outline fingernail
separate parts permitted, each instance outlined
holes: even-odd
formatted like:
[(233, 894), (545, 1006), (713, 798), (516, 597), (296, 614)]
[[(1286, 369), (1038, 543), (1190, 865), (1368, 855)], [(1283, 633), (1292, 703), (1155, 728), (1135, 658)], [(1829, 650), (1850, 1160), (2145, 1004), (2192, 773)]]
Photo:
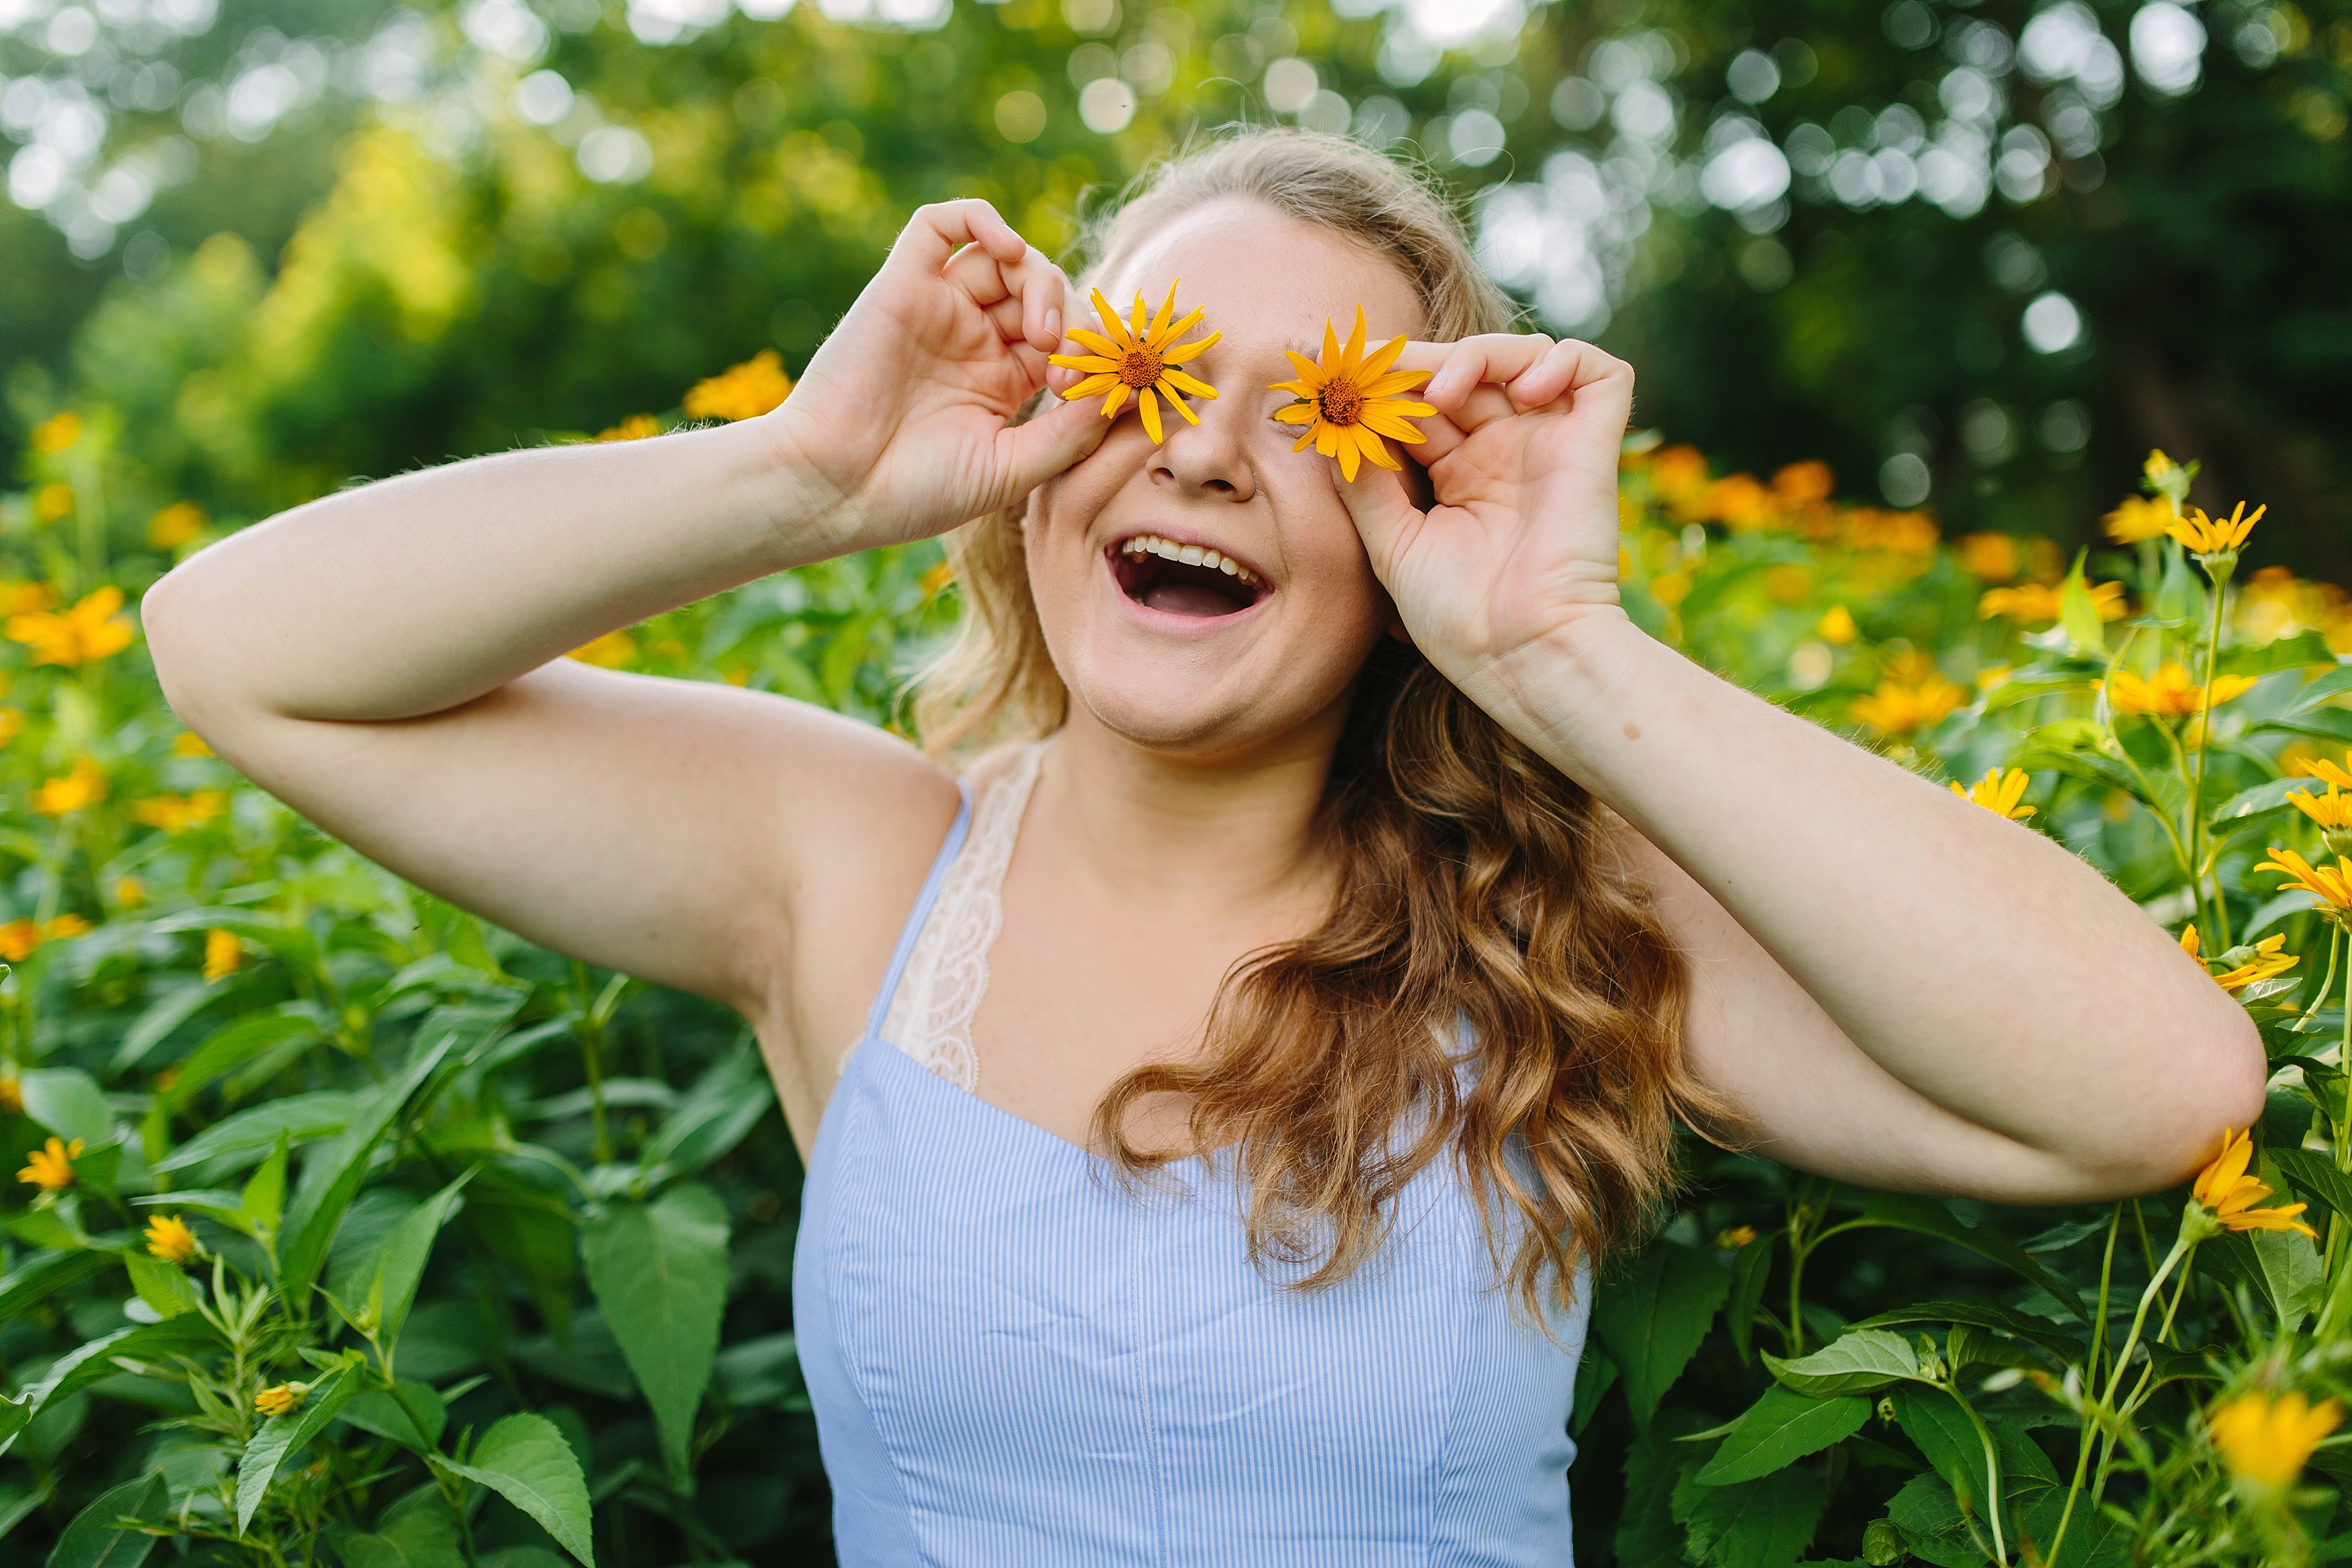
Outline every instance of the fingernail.
[(1058, 307), (1049, 307), (1045, 315), (1045, 329), (1058, 348), (1061, 337), (1062, 317)]

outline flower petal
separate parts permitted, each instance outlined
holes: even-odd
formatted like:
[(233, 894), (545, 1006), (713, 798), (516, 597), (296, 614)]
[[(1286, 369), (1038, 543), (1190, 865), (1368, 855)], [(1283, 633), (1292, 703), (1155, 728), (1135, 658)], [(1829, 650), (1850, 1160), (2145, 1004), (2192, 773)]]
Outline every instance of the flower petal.
[(1122, 355), (1136, 347), (1117, 312), (1112, 310), (1097, 287), (1091, 290), (1091, 298), (1097, 314), (1115, 346), (1111, 352)]
[(1116, 361), (1123, 356), (1123, 350), (1112, 340), (1096, 332), (1081, 328), (1070, 327), (1065, 329), (1067, 336), (1086, 347)]
[[(1165, 350), (1160, 355), (1163, 365), (1185, 363), (1219, 340), (1222, 335), (1221, 331), (1212, 331), (1207, 337)], [(1171, 338), (1181, 333), (1171, 333)]]
[(1276, 421), (1292, 424), (1311, 424), (1317, 418), (1318, 411), (1314, 403), (1307, 401), (1288, 405), (1276, 411), (1273, 416)]
[(1094, 395), (1118, 382), (1118, 379), (1115, 374), (1100, 373), (1085, 378), (1061, 395), (1066, 400), (1075, 400)]
[(1363, 392), (1368, 398), (1391, 396), (1412, 388), (1429, 380), (1432, 372), (1424, 371), (1391, 371), (1376, 378), (1367, 378)]
[(1360, 303), (1356, 308), (1354, 323), (1336, 373), (1351, 381), (1358, 380), (1357, 372), (1361, 362), (1366, 333), (1366, 323), (1363, 308)]
[(1192, 376), (1171, 368), (1166, 368), (1163, 361), (1162, 382), (1196, 396), (1213, 399), (1218, 395), (1214, 388)]
[(1160, 444), (1164, 439), (1160, 415), (1159, 402), (1152, 389), (1147, 387), (1139, 392), (1139, 407), (1142, 422), (1154, 444)]
[(1166, 385), (1164, 380), (1160, 388), (1160, 394), (1171, 407), (1189, 423), (1197, 426), (1200, 423), (1198, 416)]
[(1406, 344), (1407, 339), (1400, 334), (1368, 357), (1359, 368), (1357, 378), (1360, 383), (1369, 385), (1388, 371)]
[(1083, 355), (1048, 355), (1048, 362), (1053, 365), (1095, 372), (1116, 372), (1120, 367), (1119, 361), (1102, 355), (1089, 353)]
[(1129, 390), (1122, 381), (1113, 386), (1102, 407), (1102, 413), (1105, 418), (1116, 418), (1124, 407)]

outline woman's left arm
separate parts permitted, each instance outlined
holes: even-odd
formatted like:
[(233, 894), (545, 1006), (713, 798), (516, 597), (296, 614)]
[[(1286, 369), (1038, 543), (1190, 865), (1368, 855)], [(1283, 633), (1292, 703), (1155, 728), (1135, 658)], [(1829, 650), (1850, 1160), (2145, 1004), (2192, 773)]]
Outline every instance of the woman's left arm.
[(1622, 841), (1691, 965), (1694, 990), (1685, 1039), (1695, 1070), (1750, 1115), (1762, 1154), (1843, 1181), (2020, 1203), (2058, 1203), (2160, 1190), (2182, 1180), (2263, 1108), (2267, 1065), (2258, 1032), (2242, 1009), (2120, 890), (2061, 845), (1714, 675), (1638, 629), (1618, 603), (1617, 455), (1631, 408), (1633, 370), (1588, 344), (1514, 334), (1409, 347), (1403, 366), (1434, 370), (1421, 448), (1438, 504), (1419, 511), (1394, 476), (1373, 468), (1339, 487), (1413, 642), (1487, 712), (1632, 825)]

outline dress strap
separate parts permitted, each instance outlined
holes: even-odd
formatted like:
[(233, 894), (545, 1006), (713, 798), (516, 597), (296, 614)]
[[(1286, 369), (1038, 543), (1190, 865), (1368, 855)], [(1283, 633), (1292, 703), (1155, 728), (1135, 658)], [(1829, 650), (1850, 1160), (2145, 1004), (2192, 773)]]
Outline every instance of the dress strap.
[(878, 1033), (915, 945), (949, 869), (960, 851), (971, 823), (973, 802), (971, 788), (967, 779), (958, 778), (960, 802), (958, 812), (934, 860), (904, 926), (885, 977), (870, 1011), (866, 1031), (869, 1038)]

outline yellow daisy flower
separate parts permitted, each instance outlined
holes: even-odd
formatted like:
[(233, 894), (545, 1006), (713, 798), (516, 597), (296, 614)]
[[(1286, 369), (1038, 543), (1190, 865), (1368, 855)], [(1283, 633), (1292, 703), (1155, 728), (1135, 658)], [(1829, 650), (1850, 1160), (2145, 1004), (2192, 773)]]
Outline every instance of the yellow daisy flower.
[(2206, 1208), (2221, 1228), (2233, 1231), (2295, 1229), (2317, 1240), (2317, 1232), (2298, 1218), (2308, 1206), (2300, 1202), (2278, 1207), (2256, 1207), (2273, 1190), (2267, 1184), (2247, 1173), (2252, 1153), (2250, 1133), (2226, 1129), (2222, 1149), (2197, 1177), (2191, 1191), (2194, 1201)]
[(2009, 820), (2021, 820), (2033, 814), (2035, 808), (2020, 804), (2022, 795), (2031, 783), (2031, 774), (2022, 769), (2002, 769), (1997, 767), (1989, 769), (1981, 779), (1966, 789), (1956, 780), (1948, 785), (1953, 793)]
[(203, 977), (208, 981), (224, 977), (236, 970), (241, 961), (240, 943), (235, 934), (223, 928), (212, 928), (207, 931), (203, 965)]
[[(2249, 984), (2276, 977), (2299, 964), (2299, 956), (2281, 952), (2285, 936), (2282, 933), (2266, 937), (2250, 948), (2242, 946), (2231, 950), (2244, 960), (2212, 977), (2223, 990), (2233, 992)], [(2184, 928), (2179, 941), (2183, 950), (2204, 964), (2199, 930), (2193, 922)], [(2227, 953), (2212, 962), (2231, 962)]]
[(150, 519), (145, 535), (151, 547), (160, 550), (171, 549), (196, 537), (205, 526), (206, 518), (203, 510), (190, 502), (179, 501), (163, 507)]
[(22, 1183), (37, 1186), (46, 1192), (56, 1192), (74, 1184), (76, 1177), (71, 1162), (83, 1152), (83, 1141), (78, 1138), (68, 1143), (52, 1134), (42, 1148), (29, 1151), (26, 1155), (27, 1165), (18, 1171), (17, 1179)]
[(135, 635), (131, 621), (118, 614), (125, 600), (121, 588), (110, 583), (88, 594), (64, 612), (34, 611), (9, 615), (5, 627), (7, 637), (34, 649), (33, 663), (74, 666), (104, 658), (128, 646)]
[(794, 383), (785, 371), (777, 350), (761, 350), (751, 359), (695, 384), (685, 395), (681, 407), (688, 418), (717, 417), (732, 423), (767, 413), (786, 400)]
[(148, 1253), (170, 1263), (186, 1265), (198, 1255), (200, 1249), (192, 1230), (181, 1217), (158, 1215), (151, 1219), (144, 1230)]
[(2330, 783), (2325, 794), (2298, 790), (2288, 794), (2287, 800), (2323, 829), (2340, 831), (2352, 828), (2352, 795), (2347, 795), (2341, 786)]
[[(2026, 622), (2055, 621), (2061, 613), (2063, 585), (2027, 583), (2011, 587), (1987, 589), (1979, 597), (1978, 611), (1980, 619), (1998, 615)], [(2128, 613), (2125, 585), (2118, 580), (2088, 584), (2088, 595), (2102, 622), (2114, 622)]]
[(1853, 698), (1850, 706), (1850, 717), (1890, 736), (1901, 735), (1935, 725), (1960, 706), (1966, 695), (1961, 687), (1931, 672), (1914, 685), (1882, 679), (1872, 695)]
[(60, 817), (90, 805), (107, 797), (108, 784), (104, 772), (91, 758), (79, 756), (68, 774), (45, 779), (33, 792), (34, 810), (43, 814)]
[[(2179, 661), (2165, 661), (2150, 676), (2143, 677), (2126, 669), (2117, 669), (2108, 700), (2116, 713), (2165, 717), (2184, 716), (2203, 711), (2206, 692)], [(2231, 700), (2257, 684), (2252, 676), (2225, 675), (2215, 678), (2211, 695), (2215, 704)], [(2091, 684), (2094, 690), (2101, 690), (2105, 683), (2095, 678)]]
[(2148, 497), (2133, 497), (2126, 498), (2102, 518), (2106, 537), (2116, 544), (2132, 544), (2166, 536), (2176, 515), (2168, 500)]
[(1367, 358), (1365, 314), (1359, 304), (1350, 337), (1343, 350), (1328, 317), (1319, 364), (1293, 350), (1284, 350), (1298, 373), (1297, 380), (1272, 384), (1272, 390), (1291, 392), (1297, 401), (1274, 416), (1284, 423), (1309, 426), (1292, 448), (1296, 453), (1312, 443), (1320, 455), (1338, 457), (1345, 478), (1354, 481), (1361, 459), (1394, 471), (1402, 467), (1383, 444), (1382, 435), (1409, 444), (1425, 439), (1406, 416), (1433, 416), (1434, 407), (1398, 396), (1428, 379), (1431, 372), (1391, 370), (1408, 340), (1401, 334)]
[(2257, 506), (2251, 517), (2244, 514), (2244, 503), (2241, 500), (2226, 520), (2215, 521), (2199, 507), (2187, 507), (2183, 515), (2168, 523), (2164, 531), (2191, 551), (2203, 556), (2234, 552), (2246, 541), (2252, 528), (2266, 510), (2266, 505)]
[(1082, 380), (1060, 395), (1067, 402), (1105, 393), (1101, 413), (1106, 419), (1116, 419), (1133, 394), (1145, 429), (1155, 445), (1164, 440), (1158, 400), (1162, 398), (1189, 423), (1197, 425), (1200, 420), (1182, 401), (1180, 392), (1213, 400), (1218, 394), (1212, 385), (1178, 369), (1220, 340), (1220, 330), (1185, 344), (1176, 340), (1199, 323), (1203, 313), (1198, 307), (1180, 319), (1172, 319), (1179, 279), (1172, 283), (1164, 305), (1147, 320), (1147, 307), (1141, 291), (1135, 293), (1131, 321), (1122, 322), (1097, 287), (1089, 295), (1105, 334), (1072, 326), (1067, 335), (1091, 351), (1083, 355), (1049, 355), (1049, 363), (1087, 372)]
[(2250, 1391), (2218, 1407), (2208, 1416), (2208, 1429), (2222, 1462), (2233, 1474), (2265, 1489), (2283, 1489), (2295, 1480), (2319, 1443), (2341, 1423), (2342, 1410), (2339, 1401), (2330, 1397), (2312, 1406), (2302, 1394), (2290, 1391), (2274, 1401), (2261, 1391)]
[(2269, 848), (2270, 859), (2258, 864), (2253, 870), (2274, 872), (2289, 879), (2287, 884), (2307, 891), (2318, 900), (2322, 915), (2338, 924), (2352, 926), (2352, 858), (2339, 856), (2335, 866), (2315, 865), (2296, 852), (2273, 845)]
[(282, 1416), (298, 1408), (310, 1390), (307, 1385), (299, 1383), (288, 1383), (262, 1389), (256, 1394), (255, 1402), (256, 1409), (265, 1416)]

